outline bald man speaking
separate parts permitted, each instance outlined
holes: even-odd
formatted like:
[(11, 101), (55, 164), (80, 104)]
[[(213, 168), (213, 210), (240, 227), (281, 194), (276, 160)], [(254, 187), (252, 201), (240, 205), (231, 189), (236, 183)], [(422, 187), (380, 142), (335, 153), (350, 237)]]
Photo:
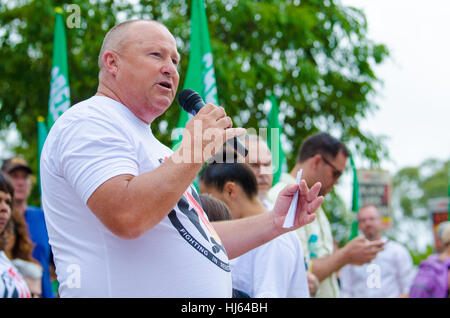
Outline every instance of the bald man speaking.
[[(147, 20), (133, 20), (117, 25), (106, 34), (99, 57), (99, 83), (97, 93), (92, 97), (73, 106), (58, 119), (50, 131), (42, 152), (41, 169), (42, 199), (49, 236), (54, 256), (61, 297), (231, 297), (232, 290), (229, 260), (265, 243), (278, 236), (313, 221), (315, 217), (314, 212), (324, 200), (319, 196), (320, 182), (309, 189), (305, 183), (286, 187), (280, 194), (273, 210), (255, 217), (226, 222), (210, 223), (201, 206), (198, 194), (192, 184), (203, 163), (229, 139), (245, 133), (244, 128), (232, 128), (232, 122), (222, 107), (206, 104), (185, 127), (180, 148), (173, 152), (155, 138), (149, 125), (170, 106), (175, 97), (179, 82), (178, 65), (180, 60), (174, 37), (163, 24)], [(294, 193), (300, 191), (294, 227), (288, 230), (281, 228)]]

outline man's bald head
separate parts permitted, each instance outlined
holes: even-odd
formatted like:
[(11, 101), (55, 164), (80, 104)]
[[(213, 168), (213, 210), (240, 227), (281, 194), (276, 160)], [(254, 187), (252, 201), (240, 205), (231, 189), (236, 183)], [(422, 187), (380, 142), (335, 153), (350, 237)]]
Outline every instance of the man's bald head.
[(167, 31), (167, 28), (162, 24), (156, 21), (150, 20), (138, 19), (140, 20), (131, 20), (123, 22), (115, 26), (108, 31), (104, 38), (100, 52), (98, 58), (98, 65), (101, 72), (103, 68), (103, 56), (106, 51), (112, 50), (120, 52), (129, 39), (128, 33), (132, 25), (140, 23), (149, 23), (164, 27)]

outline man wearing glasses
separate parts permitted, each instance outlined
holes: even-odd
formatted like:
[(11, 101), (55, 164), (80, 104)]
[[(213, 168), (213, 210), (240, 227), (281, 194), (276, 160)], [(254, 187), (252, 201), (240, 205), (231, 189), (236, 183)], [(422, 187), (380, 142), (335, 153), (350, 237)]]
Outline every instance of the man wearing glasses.
[[(310, 257), (309, 270), (321, 281), (315, 297), (334, 298), (340, 296), (336, 273), (339, 269), (348, 264), (361, 265), (370, 262), (382, 248), (383, 242), (379, 240), (369, 241), (363, 237), (357, 237), (339, 250), (334, 250), (333, 239), (330, 224), (321, 207), (316, 213), (317, 217), (315, 221), (296, 231), (302, 243), (305, 255)], [(296, 164), (289, 174), (283, 173), (278, 183), (269, 191), (267, 196), (269, 201), (273, 201), (284, 186), (296, 183), (296, 177), (299, 170), (303, 168), (302, 177), (308, 185), (321, 181), (322, 187), (319, 195), (324, 196), (330, 192), (344, 171), (349, 154), (348, 150), (343, 143), (326, 133), (319, 133), (306, 138), (301, 146)]]

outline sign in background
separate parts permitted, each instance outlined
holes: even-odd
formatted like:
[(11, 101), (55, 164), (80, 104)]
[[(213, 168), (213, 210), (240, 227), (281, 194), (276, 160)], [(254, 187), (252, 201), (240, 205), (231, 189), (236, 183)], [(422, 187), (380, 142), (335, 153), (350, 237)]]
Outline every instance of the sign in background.
[(436, 244), (437, 238), (437, 229), (440, 223), (447, 221), (448, 221), (449, 216), (448, 203), (449, 199), (445, 197), (441, 197), (443, 198), (436, 198), (428, 200), (428, 207), (431, 215), (433, 230), (433, 234), (435, 247), (439, 244)]
[(366, 205), (372, 205), (376, 206), (381, 216), (383, 224), (385, 229), (392, 227), (391, 191), (392, 187), (392, 177), (388, 171), (380, 170), (376, 170), (358, 169), (359, 195), (359, 206), (362, 207)]

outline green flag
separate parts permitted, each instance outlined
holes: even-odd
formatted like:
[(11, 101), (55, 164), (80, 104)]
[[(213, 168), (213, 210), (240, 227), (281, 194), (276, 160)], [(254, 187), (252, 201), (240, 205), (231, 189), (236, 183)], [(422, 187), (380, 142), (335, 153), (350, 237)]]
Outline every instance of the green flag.
[(272, 105), (269, 113), (268, 120), (268, 138), (267, 140), (269, 148), (272, 153), (272, 163), (274, 171), (273, 178), (273, 185), (275, 185), (279, 180), (282, 172), (287, 171), (287, 166), (284, 152), (282, 148), (281, 138), (282, 130), (281, 126), (279, 122), (279, 110), (277, 100), (275, 96), (271, 94), (270, 99)]
[(64, 25), (63, 12), (61, 8), (55, 8), (55, 26), (54, 31), (53, 54), (51, 74), (50, 93), (48, 106), (47, 127), (49, 130), (60, 115), (70, 107), (70, 92), (68, 76), (68, 70), (67, 55), (65, 30)]
[[(199, 93), (206, 103), (218, 104), (216, 81), (213, 63), (213, 59), (210, 42), (205, 7), (203, 0), (192, 0), (191, 5), (191, 23), (190, 46), (189, 60), (187, 72), (184, 83), (183, 89), (189, 88)], [(182, 131), (189, 119), (189, 114), (183, 110), (181, 110), (177, 126), (177, 134), (172, 137), (173, 143), (171, 148), (176, 149), (181, 141), (182, 135)]]
[[(357, 213), (360, 207), (359, 200), (359, 185), (356, 168), (352, 155), (350, 155), (350, 161), (353, 173), (353, 187), (352, 200), (352, 204), (351, 208), (352, 212)], [(355, 219), (352, 224), (351, 228), (351, 232), (349, 240), (350, 240), (358, 236), (358, 223), (356, 219)]]

